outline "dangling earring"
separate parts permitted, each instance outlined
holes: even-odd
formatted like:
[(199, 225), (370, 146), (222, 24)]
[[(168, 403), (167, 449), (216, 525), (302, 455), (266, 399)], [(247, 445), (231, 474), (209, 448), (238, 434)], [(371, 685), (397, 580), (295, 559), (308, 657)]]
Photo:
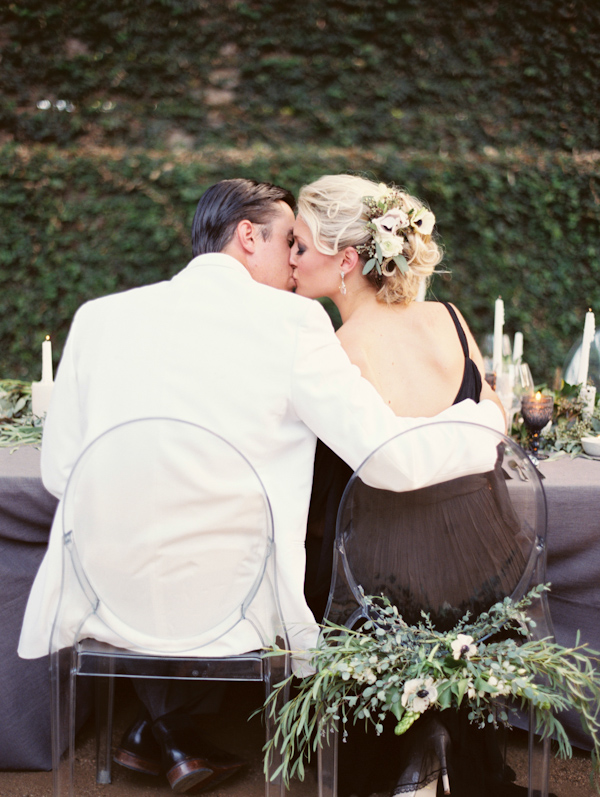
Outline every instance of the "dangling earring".
[(342, 295), (346, 295), (347, 291), (344, 279), (344, 274), (343, 270), (340, 271), (341, 279), (341, 284), (339, 289)]

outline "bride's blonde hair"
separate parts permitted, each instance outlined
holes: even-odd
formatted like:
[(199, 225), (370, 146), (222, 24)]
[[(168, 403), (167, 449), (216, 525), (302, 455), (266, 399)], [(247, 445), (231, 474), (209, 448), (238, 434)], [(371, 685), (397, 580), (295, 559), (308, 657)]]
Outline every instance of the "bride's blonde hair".
[[(382, 185), (361, 177), (345, 174), (324, 176), (300, 189), (298, 201), (298, 213), (310, 229), (316, 249), (323, 254), (332, 255), (347, 247), (357, 247), (371, 242), (372, 233), (366, 226), (369, 219), (363, 198), (380, 195)], [(410, 229), (404, 234), (407, 241), (404, 251), (409, 269), (404, 275), (391, 261), (384, 269), (381, 276), (374, 267), (367, 277), (376, 287), (378, 300), (389, 303), (409, 303), (416, 298), (422, 280), (428, 280), (443, 256), (441, 248), (431, 236)], [(401, 189), (402, 209), (407, 213), (425, 207), (424, 203)], [(367, 258), (361, 253), (360, 260), (364, 264)]]

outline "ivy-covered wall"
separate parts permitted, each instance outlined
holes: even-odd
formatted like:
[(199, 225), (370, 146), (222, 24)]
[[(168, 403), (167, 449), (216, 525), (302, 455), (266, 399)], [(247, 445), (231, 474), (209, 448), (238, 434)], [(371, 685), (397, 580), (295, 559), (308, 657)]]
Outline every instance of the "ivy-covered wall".
[(372, 146), (377, 143), (430, 151), (463, 151), (474, 148), (536, 145), (568, 151), (598, 147), (598, 64), (600, 60), (600, 4), (595, 0), (351, 0), (97, 0), (5, 0), (0, 9), (0, 50), (4, 100), (0, 118), (0, 132), (19, 141), (122, 143), (154, 148), (177, 144), (197, 148), (211, 142), (223, 146), (245, 146), (256, 140), (276, 144), (308, 141), (325, 146)]
[(6, 377), (39, 379), (40, 346), (45, 334), (52, 334), (57, 360), (72, 316), (80, 302), (114, 291), (170, 277), (190, 260), (189, 228), (201, 191), (220, 178), (244, 176), (275, 181), (296, 191), (300, 185), (323, 174), (352, 170), (404, 186), (428, 202), (436, 215), (451, 275), (436, 276), (432, 288), (434, 296), (456, 302), (479, 337), (493, 329), (493, 301), (500, 293), (506, 302), (506, 331), (524, 331), (526, 356), (538, 381), (549, 379), (582, 329), (584, 313), (590, 305), (600, 310), (600, 173), (598, 157), (557, 154), (529, 159), (522, 154), (458, 157), (414, 153), (404, 159), (393, 147), (373, 150), (324, 150), (318, 147), (236, 151), (213, 148), (196, 155), (101, 150), (80, 152), (37, 146), (8, 145), (0, 150), (0, 374)]
[(456, 301), (479, 336), (491, 330), (493, 299), (500, 293), (506, 301), (507, 331), (523, 330), (535, 378), (549, 380), (581, 328), (584, 311), (592, 305), (600, 318), (600, 186), (599, 123), (600, 4), (592, 0), (306, 0), (8, 0), (0, 5), (0, 377), (39, 378), (39, 344), (47, 332), (53, 335), (57, 359), (74, 310), (83, 300), (171, 275), (189, 259), (188, 231), (199, 194), (213, 181), (239, 175), (272, 180), (294, 189), (325, 172), (357, 171), (400, 184), (427, 200), (436, 214), (452, 275), (435, 278), (434, 295)]

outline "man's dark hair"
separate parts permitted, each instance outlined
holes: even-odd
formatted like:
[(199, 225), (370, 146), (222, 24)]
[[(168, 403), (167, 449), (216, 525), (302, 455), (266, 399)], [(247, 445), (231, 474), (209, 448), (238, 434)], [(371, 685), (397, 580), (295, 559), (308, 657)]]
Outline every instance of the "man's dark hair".
[(270, 235), (270, 223), (278, 211), (277, 202), (284, 202), (295, 212), (296, 204), (293, 194), (287, 190), (267, 182), (258, 182), (242, 178), (224, 180), (210, 187), (202, 196), (197, 206), (192, 226), (192, 248), (193, 256), (214, 252), (221, 252), (232, 239), (239, 222), (246, 219), (253, 223), (265, 225), (262, 234), (266, 241)]

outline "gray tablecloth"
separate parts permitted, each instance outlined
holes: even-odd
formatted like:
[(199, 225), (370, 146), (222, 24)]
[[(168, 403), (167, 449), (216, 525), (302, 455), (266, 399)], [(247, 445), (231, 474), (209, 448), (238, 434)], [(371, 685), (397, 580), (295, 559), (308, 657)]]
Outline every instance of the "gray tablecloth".
[(57, 502), (43, 487), (39, 475), (39, 451), (32, 448), (20, 448), (12, 453), (7, 449), (0, 449), (0, 769), (51, 769), (49, 680), (48, 659), (20, 660), (16, 652), (25, 606), (33, 579), (45, 552), (50, 526)]
[[(580, 458), (572, 459), (565, 457), (554, 461), (543, 461), (540, 468), (545, 477), (544, 484), (548, 506), (548, 579), (551, 583), (550, 606), (557, 642), (569, 646), (575, 643), (577, 631), (581, 631), (581, 641), (587, 642), (590, 648), (600, 651), (600, 462)], [(591, 749), (591, 741), (583, 732), (577, 716), (573, 712), (560, 717), (568, 730), (572, 743), (584, 749)]]
[[(39, 450), (22, 448), (11, 454), (6, 448), (0, 450), (0, 769), (49, 769), (51, 765), (50, 744), (50, 708), (47, 658), (29, 661), (20, 660), (16, 653), (20, 627), (29, 590), (44, 552), (57, 501), (44, 490), (39, 477)], [(600, 650), (600, 462), (565, 458), (542, 464), (549, 514), (548, 545), (548, 578), (552, 583), (550, 603), (557, 639), (562, 644), (573, 644), (578, 628), (591, 648)], [(565, 722), (574, 745), (590, 748), (576, 717), (565, 717)]]

